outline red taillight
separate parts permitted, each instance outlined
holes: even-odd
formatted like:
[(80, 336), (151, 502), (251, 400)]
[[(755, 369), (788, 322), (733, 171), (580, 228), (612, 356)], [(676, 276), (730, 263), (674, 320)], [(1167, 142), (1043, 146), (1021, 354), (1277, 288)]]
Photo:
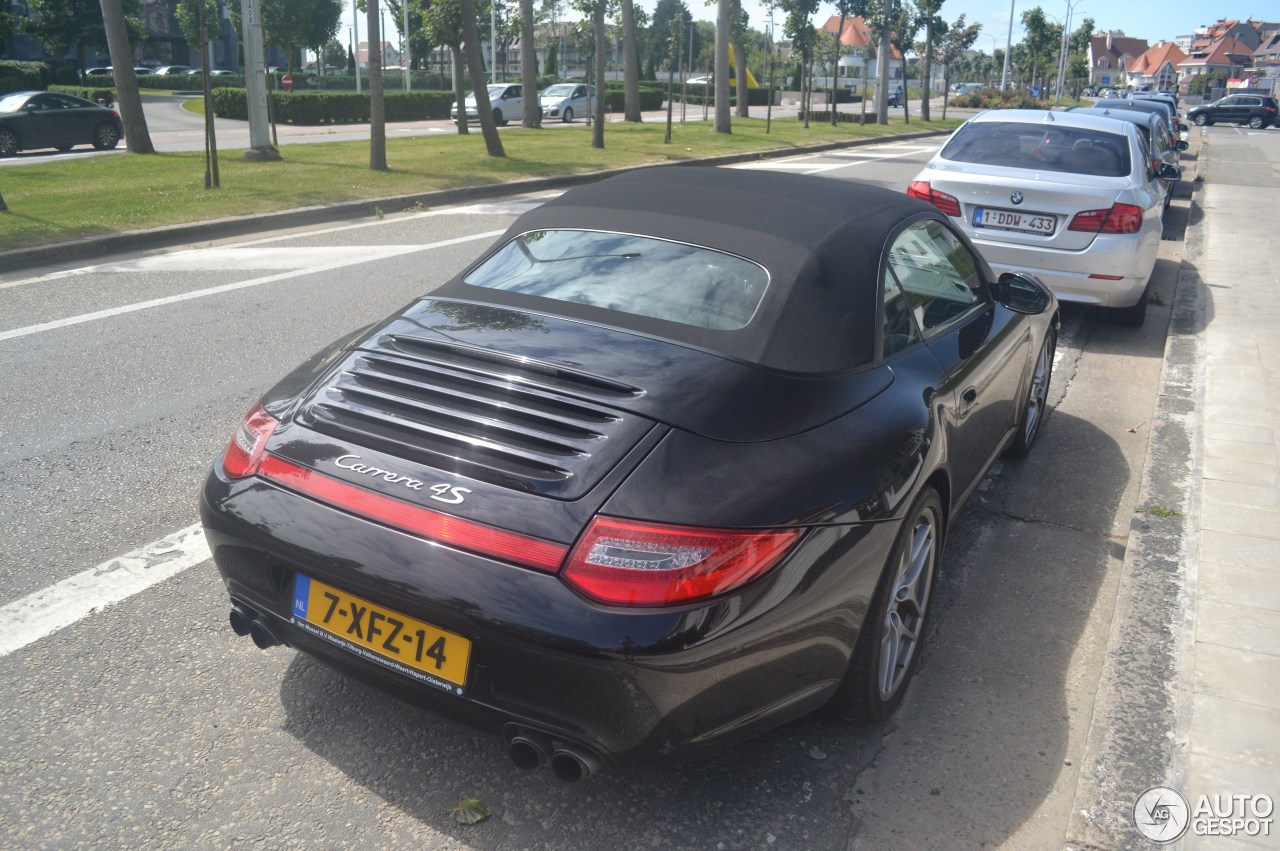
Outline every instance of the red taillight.
[(927, 181), (912, 181), (909, 185), (907, 191), (908, 195), (932, 204), (947, 215), (959, 217), (961, 213), (959, 201), (953, 196), (933, 189)]
[(453, 547), (499, 558), (512, 563), (552, 573), (558, 570), (567, 549), (564, 545), (514, 533), (459, 518), (373, 492), (294, 464), (274, 455), (267, 455), (261, 462), (259, 474), (262, 478), (314, 499), (406, 532)]
[(263, 409), (260, 403), (255, 405), (243, 418), (224, 454), (223, 463), (224, 473), (230, 478), (236, 479), (249, 477), (257, 472), (267, 441), (279, 423)]
[(640, 606), (675, 605), (703, 599), (736, 588), (764, 574), (784, 556), (801, 534), (798, 530), (751, 531), (669, 526), (597, 516), (573, 550), (561, 578), (593, 600), (613, 605)]
[(1111, 208), (1085, 211), (1076, 214), (1067, 228), (1072, 231), (1119, 234), (1138, 233), (1141, 228), (1143, 217), (1143, 208), (1133, 205), (1116, 203)]

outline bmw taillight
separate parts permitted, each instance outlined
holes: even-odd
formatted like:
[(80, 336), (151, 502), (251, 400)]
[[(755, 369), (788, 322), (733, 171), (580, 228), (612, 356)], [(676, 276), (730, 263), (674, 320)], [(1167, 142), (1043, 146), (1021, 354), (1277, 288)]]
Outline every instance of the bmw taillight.
[(1068, 230), (1086, 232), (1117, 234), (1128, 234), (1140, 232), (1143, 218), (1143, 208), (1135, 205), (1116, 203), (1109, 208), (1083, 211), (1075, 215), (1068, 226)]
[(259, 402), (244, 417), (229, 444), (223, 458), (223, 470), (227, 477), (234, 479), (245, 478), (256, 474), (264, 452), (266, 444), (279, 422), (265, 411)]
[(908, 195), (930, 203), (947, 215), (959, 217), (961, 213), (960, 205), (958, 199), (949, 194), (934, 190), (927, 181), (911, 181), (907, 190)]
[(662, 525), (607, 517), (596, 517), (573, 550), (560, 576), (587, 597), (602, 603), (627, 606), (671, 606), (701, 600), (741, 586), (763, 575), (782, 559), (801, 535), (799, 530), (749, 531)]

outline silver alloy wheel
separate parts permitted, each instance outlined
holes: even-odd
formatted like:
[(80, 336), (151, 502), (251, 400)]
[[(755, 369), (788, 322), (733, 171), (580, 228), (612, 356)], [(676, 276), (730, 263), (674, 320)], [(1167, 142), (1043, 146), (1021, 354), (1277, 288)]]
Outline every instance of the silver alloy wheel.
[(1197, 126), (1205, 126), (1208, 122), (1207, 116), (1203, 114), (1200, 114), (1195, 117), (1194, 122)]
[(1250, 118), (1248, 126), (1252, 129), (1261, 129), (1263, 126), (1263, 119), (1259, 116), (1254, 116)]
[(1053, 353), (1051, 349), (1051, 337), (1047, 336), (1036, 362), (1031, 379), (1024, 420), (1024, 442), (1028, 445), (1032, 443), (1040, 424), (1047, 402), (1047, 396), (1051, 372)]
[(938, 517), (932, 505), (926, 505), (913, 519), (910, 535), (900, 554), (894, 580), (889, 591), (887, 608), (878, 656), (877, 684), (881, 701), (889, 701), (903, 684), (918, 647), (923, 639), (922, 629), (930, 596), (935, 561), (937, 557)]
[(92, 145), (98, 149), (112, 149), (119, 143), (120, 135), (114, 124), (107, 122), (101, 122), (94, 131)]
[(0, 156), (14, 156), (18, 151), (18, 141), (15, 133), (11, 130), (7, 128), (0, 128)]
[(574, 113), (571, 107), (566, 107), (562, 115), (562, 123), (568, 123), (572, 122)]

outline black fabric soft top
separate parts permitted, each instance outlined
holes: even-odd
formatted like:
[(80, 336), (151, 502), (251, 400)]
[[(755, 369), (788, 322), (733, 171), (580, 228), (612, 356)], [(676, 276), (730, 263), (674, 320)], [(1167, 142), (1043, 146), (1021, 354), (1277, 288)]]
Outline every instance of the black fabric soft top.
[(923, 214), (938, 217), (937, 211), (926, 203), (886, 189), (832, 179), (762, 171), (674, 166), (641, 169), (575, 189), (519, 217), (493, 248), (529, 231), (572, 228), (645, 235), (698, 245), (747, 258), (763, 266), (770, 274), (769, 288), (753, 320), (741, 330), (714, 330), (513, 292), (470, 286), (462, 282), (470, 268), (434, 292), (433, 296), (485, 302), (586, 320), (670, 339), (781, 370), (806, 373), (843, 371), (869, 362), (873, 359), (879, 264), (888, 236), (903, 220)]

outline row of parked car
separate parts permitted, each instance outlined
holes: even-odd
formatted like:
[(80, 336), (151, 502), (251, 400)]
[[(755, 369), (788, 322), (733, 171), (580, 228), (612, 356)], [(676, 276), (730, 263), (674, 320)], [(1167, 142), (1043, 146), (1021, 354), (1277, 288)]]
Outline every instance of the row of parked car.
[[(570, 122), (578, 115), (587, 116), (593, 114), (595, 102), (595, 87), (580, 83), (560, 83), (551, 85), (539, 92), (538, 96), (544, 118)], [(524, 107), (523, 87), (519, 84), (494, 84), (486, 87), (494, 119), (499, 126), (505, 125), (509, 122), (522, 120)], [(479, 120), (476, 94), (474, 93), (465, 99), (464, 108), (467, 120), (471, 122)], [(458, 120), (458, 109), (456, 102), (451, 111), (451, 119)]]
[(1162, 235), (1163, 216), (1182, 173), (1177, 155), (1189, 145), (1179, 134), (1188, 127), (1179, 120), (1173, 97), (1100, 99), (1093, 107), (1064, 110), (990, 110), (964, 124), (909, 185), (907, 194), (928, 201), (952, 218), (979, 249), (995, 272), (1015, 271), (1034, 274), (1062, 300), (1110, 308), (1121, 323), (1137, 327), (1145, 321), (1148, 287)]

